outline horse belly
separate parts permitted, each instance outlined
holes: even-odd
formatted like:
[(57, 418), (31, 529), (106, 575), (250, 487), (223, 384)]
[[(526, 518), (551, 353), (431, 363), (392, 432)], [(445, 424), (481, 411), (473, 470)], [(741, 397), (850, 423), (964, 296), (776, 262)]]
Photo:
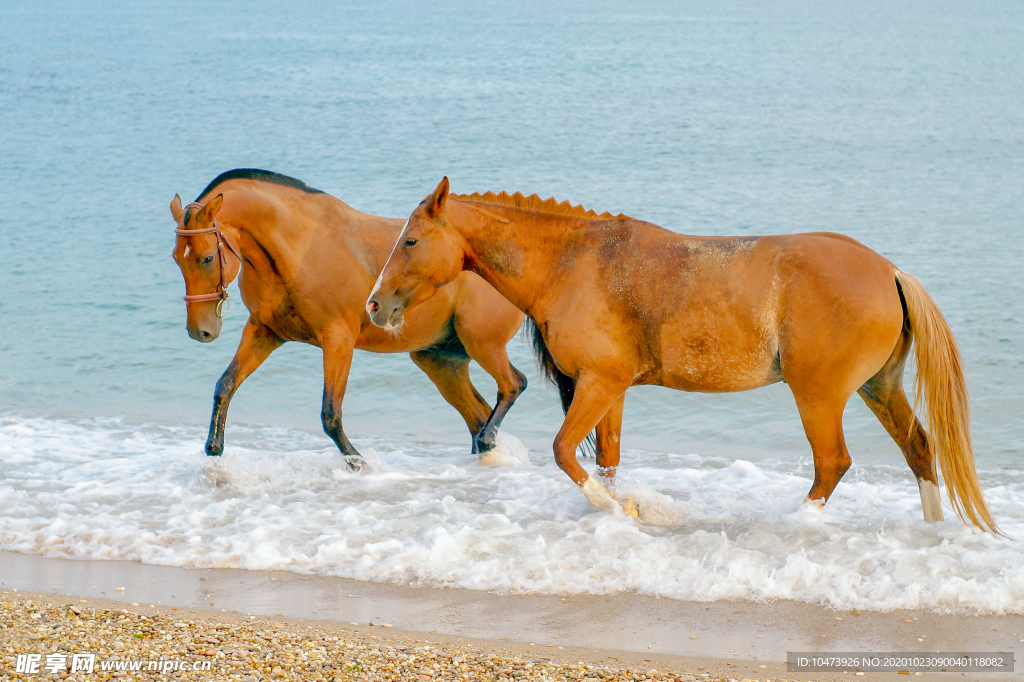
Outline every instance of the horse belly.
[(781, 381), (777, 336), (771, 328), (751, 331), (734, 324), (720, 324), (715, 327), (705, 326), (696, 331), (690, 325), (664, 325), (661, 336), (662, 364), (662, 385), (680, 390), (699, 392), (733, 392), (753, 389)]

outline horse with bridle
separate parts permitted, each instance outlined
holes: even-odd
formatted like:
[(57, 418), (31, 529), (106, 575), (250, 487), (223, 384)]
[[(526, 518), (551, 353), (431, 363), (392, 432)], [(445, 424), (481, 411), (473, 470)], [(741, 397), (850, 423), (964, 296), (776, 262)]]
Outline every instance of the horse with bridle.
[[(450, 195), (446, 177), (412, 213), (366, 305), (374, 324), (397, 330), (445, 284), (470, 271), (484, 278), (531, 319), (539, 358), (561, 392), (566, 415), (553, 446), (556, 462), (595, 507), (637, 511), (633, 500), (618, 500), (578, 464), (575, 449), (595, 428), (599, 471), (610, 482), (617, 467), (625, 391), (633, 385), (659, 385), (686, 391), (719, 392), (747, 390), (783, 381), (791, 388), (812, 451), (815, 476), (805, 502), (823, 506), (851, 464), (842, 429), (843, 408), (856, 391), (899, 446), (917, 481), (926, 521), (943, 519), (935, 462), (937, 458), (954, 511), (977, 526), (997, 532), (977, 479), (969, 426), (969, 402), (959, 351), (947, 323), (921, 283), (869, 248), (840, 234), (816, 233), (751, 237), (703, 237), (686, 235), (622, 215), (597, 214), (577, 206), (516, 194)], [(904, 366), (913, 345), (917, 349), (917, 399), (925, 399), (928, 429), (918, 420), (903, 389)]]
[[(384, 331), (369, 323), (364, 304), (403, 226), (403, 221), (362, 213), (334, 197), (287, 176), (255, 169), (237, 169), (219, 175), (186, 207), (176, 194), (169, 207), (176, 224), (173, 256), (185, 279), (188, 334), (204, 344), (218, 338), (228, 300), (228, 286), (237, 276), (241, 298), (249, 313), (236, 354), (216, 385), (206, 454), (214, 456), (222, 454), (227, 407), (237, 388), (284, 342), (295, 341), (316, 345), (323, 350), (324, 386), (321, 418), (323, 427), (354, 469), (362, 460), (342, 428), (342, 405), (354, 349), (385, 353), (406, 352), (463, 418), (471, 434), (474, 454), (493, 450), (499, 424), (528, 381), (509, 361), (505, 345), (521, 327), (524, 315), (481, 278), (469, 272), (439, 286), (438, 294), (411, 315), (401, 330)], [(496, 380), (499, 395), (493, 410), (474, 388), (467, 368), (471, 358)]]

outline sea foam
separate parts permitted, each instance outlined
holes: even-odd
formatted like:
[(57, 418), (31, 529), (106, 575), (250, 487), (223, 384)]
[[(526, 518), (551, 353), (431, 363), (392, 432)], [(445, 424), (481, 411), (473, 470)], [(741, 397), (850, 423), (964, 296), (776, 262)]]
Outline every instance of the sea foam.
[[(353, 473), (323, 435), (271, 427), (231, 426), (224, 456), (216, 460), (202, 456), (203, 430), (194, 427), (128, 424), (115, 420), (66, 421), (12, 416), (0, 419), (0, 549), (58, 557), (133, 560), (163, 565), (285, 570), (404, 584), (450, 586), (507, 593), (636, 593), (688, 600), (795, 600), (847, 609), (920, 608), (946, 613), (1024, 613), (1024, 545), (975, 531), (957, 520), (946, 504), (946, 522), (925, 524), (915, 483), (904, 465), (853, 468), (823, 511), (800, 505), (811, 481), (808, 461), (731, 461), (709, 456), (624, 451), (615, 492), (638, 501), (642, 514), (639, 522), (620, 513), (595, 512), (547, 453), (526, 450), (507, 434), (502, 437), (502, 467), (484, 465), (464, 447), (371, 438), (353, 439), (368, 461), (361, 472)], [(1024, 540), (1024, 471), (981, 471), (993, 515), (1009, 535)]]

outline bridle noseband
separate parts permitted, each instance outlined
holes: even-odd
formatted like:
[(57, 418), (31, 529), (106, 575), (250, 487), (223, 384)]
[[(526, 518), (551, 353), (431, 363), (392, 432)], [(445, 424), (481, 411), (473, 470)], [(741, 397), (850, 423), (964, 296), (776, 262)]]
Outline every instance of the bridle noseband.
[[(190, 230), (175, 228), (175, 234), (185, 237), (213, 233), (217, 239), (220, 271), (220, 283), (216, 292), (190, 295), (186, 294), (183, 298), (186, 303), (219, 300), (216, 310), (218, 317), (223, 317), (223, 314), (230, 308), (229, 296), (227, 288), (228, 284), (226, 272), (226, 262), (225, 245), (241, 262), (242, 256), (235, 247), (225, 237), (218, 222), (214, 219), (212, 227)], [(200, 209), (206, 208), (201, 204), (194, 202), (188, 205), (185, 210), (193, 208)]]

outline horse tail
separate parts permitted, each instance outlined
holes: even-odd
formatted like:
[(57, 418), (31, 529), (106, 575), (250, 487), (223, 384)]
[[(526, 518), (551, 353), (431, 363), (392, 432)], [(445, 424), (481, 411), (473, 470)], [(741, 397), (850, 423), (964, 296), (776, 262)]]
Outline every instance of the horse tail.
[(916, 352), (917, 372), (915, 407), (923, 400), (926, 406), (928, 440), (941, 469), (950, 501), (956, 513), (965, 523), (968, 519), (979, 528), (1000, 534), (988, 510), (977, 475), (969, 425), (970, 410), (968, 393), (963, 373), (961, 356), (950, 328), (933, 300), (918, 280), (908, 274), (896, 270), (896, 281), (902, 292)]
[[(559, 392), (563, 413), (567, 413), (574, 397), (576, 384), (575, 380), (561, 372), (558, 368), (547, 346), (539, 327), (532, 318), (527, 316), (523, 330), (529, 337), (541, 372)], [(593, 456), (596, 451), (596, 432), (591, 432), (580, 446), (585, 456)]]

